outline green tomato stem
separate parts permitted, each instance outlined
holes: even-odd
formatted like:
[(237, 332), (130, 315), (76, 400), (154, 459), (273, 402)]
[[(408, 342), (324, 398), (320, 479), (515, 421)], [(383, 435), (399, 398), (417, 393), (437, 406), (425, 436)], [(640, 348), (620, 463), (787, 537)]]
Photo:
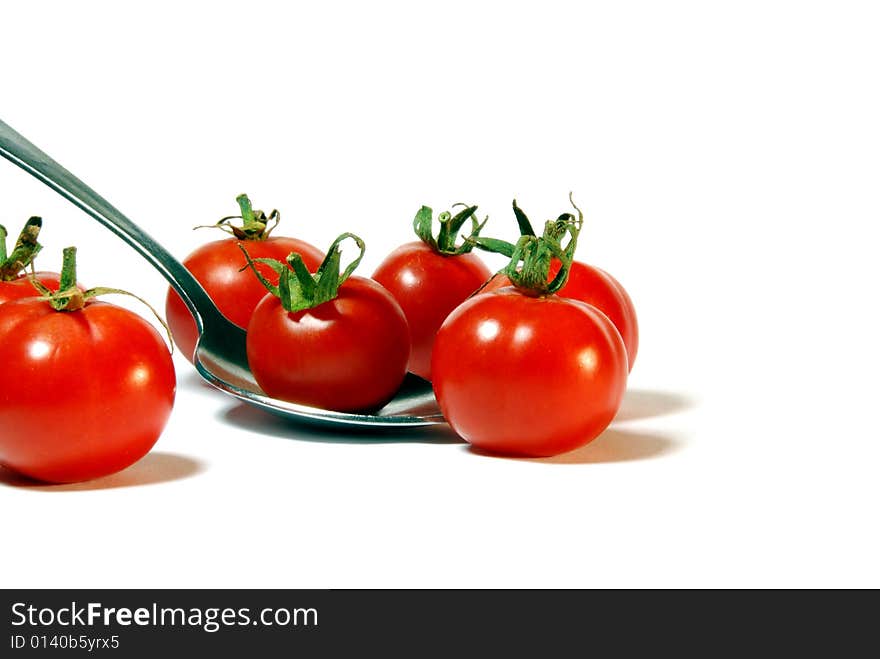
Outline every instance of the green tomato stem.
[(169, 326), (153, 306), (144, 299), (132, 293), (121, 289), (106, 287), (94, 287), (85, 291), (81, 290), (77, 284), (76, 275), (76, 247), (71, 246), (63, 249), (62, 266), (58, 291), (52, 291), (34, 277), (31, 278), (31, 282), (53, 309), (60, 312), (75, 312), (83, 309), (88, 301), (98, 296), (110, 294), (122, 294), (133, 298), (147, 306), (165, 330), (170, 348), (173, 353), (173, 343)]
[[(484, 250), (505, 255), (511, 260), (502, 271), (516, 288), (529, 295), (536, 296), (552, 295), (560, 290), (567, 281), (583, 221), (583, 214), (574, 203), (570, 193), (569, 198), (578, 215), (576, 219), (572, 213), (563, 213), (557, 219), (545, 222), (543, 236), (537, 237), (530, 221), (514, 199), (513, 210), (520, 230), (521, 236), (515, 245), (496, 238), (478, 237), (470, 241), (477, 247)], [(552, 281), (548, 281), (553, 258), (560, 260), (560, 269)], [(563, 247), (563, 242), (568, 235), (568, 243)]]
[(77, 285), (76, 260), (76, 247), (71, 246), (63, 249), (62, 265), (58, 292), (54, 293), (44, 287), (38, 286), (52, 307), (57, 311), (77, 311), (83, 308), (87, 298)]
[(522, 236), (534, 236), (536, 235), (530, 221), (524, 212), (519, 207), (515, 198), (512, 205), (514, 213)]
[[(365, 251), (365, 242), (353, 233), (342, 233), (331, 245), (324, 260), (314, 274), (309, 272), (300, 254), (293, 252), (286, 257), (286, 262), (268, 258), (252, 259), (244, 245), (239, 245), (247, 261), (247, 265), (267, 290), (279, 299), (283, 308), (289, 312), (295, 312), (316, 307), (337, 297), (340, 286), (348, 279), (360, 263)], [(343, 270), (341, 264), (341, 243), (347, 239), (353, 240), (359, 249), (359, 255)], [(279, 282), (277, 286), (273, 284), (262, 275), (256, 267), (257, 263), (266, 265), (279, 275)]]
[[(451, 212), (447, 211), (440, 213), (437, 218), (440, 226), (437, 236), (433, 235), (433, 210), (427, 206), (422, 206), (416, 214), (413, 221), (413, 227), (416, 234), (421, 240), (439, 254), (447, 256), (461, 255), (470, 252), (473, 248), (475, 239), (488, 221), (488, 216), (481, 223), (475, 216), (477, 205), (469, 206), (460, 203), (454, 205), (453, 208), (460, 206), (464, 208), (453, 216)], [(471, 231), (469, 236), (465, 238), (460, 246), (456, 245), (457, 238), (463, 226), (469, 219), (471, 223)]]

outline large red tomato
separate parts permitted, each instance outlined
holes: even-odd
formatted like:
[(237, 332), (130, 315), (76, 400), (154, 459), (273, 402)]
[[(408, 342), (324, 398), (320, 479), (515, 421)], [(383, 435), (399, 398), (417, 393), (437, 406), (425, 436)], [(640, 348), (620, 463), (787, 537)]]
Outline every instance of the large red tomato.
[(45, 300), (29, 299), (0, 304), (0, 359), (5, 375), (0, 381), (0, 464), (27, 476), (48, 482), (75, 482), (101, 477), (126, 468), (147, 453), (157, 440), (171, 412), (175, 394), (175, 375), (170, 353), (157, 331), (139, 315), (115, 305), (92, 300), (76, 311), (56, 311)]
[(260, 387), (270, 396), (309, 406), (346, 412), (375, 410), (390, 400), (403, 381), (410, 350), (407, 323), (401, 308), (389, 292), (372, 280), (354, 276), (347, 279), (339, 287), (337, 297), (312, 308), (294, 312), (285, 311), (278, 297), (268, 293), (254, 310), (247, 331), (247, 354), (250, 367)]
[(436, 334), (448, 314), (481, 286), (492, 274), (476, 254), (471, 253), (459, 254), (442, 254), (421, 240), (402, 245), (392, 252), (380, 265), (373, 275), (374, 279), (384, 286), (395, 298), (403, 310), (409, 326), (412, 348), (408, 367), (409, 371), (431, 381), (431, 355)]
[[(620, 283), (608, 273), (596, 267), (576, 261), (572, 263), (566, 284), (556, 293), (561, 296), (581, 301), (597, 308), (609, 318), (620, 333), (626, 348), (628, 360), (628, 370), (631, 371), (637, 355), (639, 338), (637, 318), (635, 308), (629, 295)], [(482, 293), (495, 291), (512, 285), (507, 275), (498, 274), (482, 289)], [(559, 271), (560, 262), (555, 258), (551, 264), (549, 279), (553, 279)]]
[[(303, 241), (285, 237), (271, 237), (264, 240), (242, 240), (231, 238), (210, 242), (198, 248), (184, 260), (183, 264), (199, 281), (220, 311), (231, 321), (246, 330), (253, 310), (266, 294), (266, 289), (247, 267), (247, 262), (239, 246), (244, 246), (253, 258), (270, 258), (283, 261), (291, 252), (300, 253), (308, 270), (315, 270), (322, 262), (324, 255), (319, 249)], [(180, 297), (173, 289), (169, 288), (166, 300), (166, 317), (175, 342), (186, 357), (191, 361), (198, 336), (195, 321)], [(277, 284), (278, 276), (264, 264), (257, 264), (257, 268), (266, 278)]]
[(453, 430), (473, 445), (492, 452), (526, 456), (551, 456), (582, 446), (597, 437), (611, 422), (621, 403), (627, 379), (627, 360), (625, 347), (618, 331), (603, 313), (581, 302), (557, 296), (530, 297), (511, 287), (470, 298), (449, 315), (437, 335), (432, 363), (434, 390), (441, 409)]

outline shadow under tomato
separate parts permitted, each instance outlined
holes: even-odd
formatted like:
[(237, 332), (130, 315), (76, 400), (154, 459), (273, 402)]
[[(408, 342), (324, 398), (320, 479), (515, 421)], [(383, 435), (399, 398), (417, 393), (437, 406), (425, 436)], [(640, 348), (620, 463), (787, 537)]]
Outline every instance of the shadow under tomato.
[(534, 458), (497, 455), (475, 447), (469, 446), (468, 450), (480, 456), (522, 461), (552, 464), (594, 464), (624, 462), (651, 459), (670, 454), (681, 448), (682, 441), (661, 434), (636, 432), (608, 429), (597, 438), (585, 446), (556, 456), (543, 458)]
[(694, 401), (683, 395), (673, 392), (669, 392), (638, 389), (627, 389), (622, 404), (614, 420), (619, 421), (628, 421), (649, 418), (671, 414), (688, 409), (694, 406)]
[(336, 426), (324, 426), (311, 425), (283, 418), (244, 403), (240, 403), (219, 412), (218, 417), (223, 421), (241, 429), (281, 438), (329, 443), (364, 444), (397, 443), (420, 443), (439, 444), (464, 443), (446, 424), (417, 428), (380, 428)]
[(86, 482), (63, 484), (51, 484), (31, 479), (4, 468), (0, 466), (0, 485), (24, 488), (36, 491), (53, 492), (90, 491), (150, 485), (179, 480), (193, 476), (204, 469), (203, 464), (191, 458), (170, 453), (152, 452), (131, 466), (115, 474)]

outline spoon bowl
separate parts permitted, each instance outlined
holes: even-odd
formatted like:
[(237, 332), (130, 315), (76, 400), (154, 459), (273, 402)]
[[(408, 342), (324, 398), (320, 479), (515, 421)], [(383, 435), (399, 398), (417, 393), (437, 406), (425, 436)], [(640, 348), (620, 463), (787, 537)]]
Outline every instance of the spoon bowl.
[(381, 409), (371, 414), (344, 413), (305, 406), (269, 397), (258, 386), (249, 368), (246, 353), (244, 331), (224, 317), (192, 274), (162, 246), (90, 188), (0, 119), (0, 154), (51, 188), (116, 234), (137, 251), (164, 276), (181, 297), (194, 317), (200, 331), (194, 361), (198, 373), (209, 383), (230, 396), (270, 412), (295, 421), (324, 426), (375, 427), (416, 427), (436, 425), (445, 422), (434, 398), (430, 383), (409, 373), (393, 399)]

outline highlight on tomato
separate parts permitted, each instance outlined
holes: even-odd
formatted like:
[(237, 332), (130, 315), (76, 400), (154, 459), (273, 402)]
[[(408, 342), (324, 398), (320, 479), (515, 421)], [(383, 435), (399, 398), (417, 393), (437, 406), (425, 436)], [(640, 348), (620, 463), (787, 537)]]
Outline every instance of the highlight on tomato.
[(85, 481), (118, 472), (136, 462), (152, 448), (165, 426), (174, 404), (176, 381), (171, 355), (162, 337), (150, 323), (130, 310), (95, 299), (98, 295), (125, 292), (108, 288), (94, 288), (84, 291), (76, 285), (76, 249), (66, 248), (57, 292), (37, 282), (41, 294), (0, 304), (0, 363), (5, 371), (0, 386), (0, 465), (31, 478), (56, 483)]
[[(344, 233), (334, 241), (316, 272), (310, 273), (301, 254), (292, 251), (283, 262), (266, 258), (254, 259), (242, 248), (257, 280), (269, 291), (255, 308), (247, 328), (246, 347), (248, 362), (256, 381), (267, 395), (302, 405), (344, 412), (363, 412), (379, 409), (393, 397), (404, 379), (410, 352), (409, 333), (405, 316), (399, 304), (387, 290), (374, 280), (351, 275), (362, 259), (365, 248), (363, 240), (354, 234)], [(341, 244), (349, 238), (361, 252), (343, 271), (341, 267)], [(257, 267), (261, 264), (273, 269), (277, 285), (261, 274)]]
[[(476, 238), (477, 243), (511, 257), (505, 273), (514, 286), (473, 296), (450, 314), (438, 331), (432, 362), (433, 388), (441, 410), (453, 430), (474, 446), (493, 453), (521, 456), (549, 457), (586, 445), (602, 433), (614, 418), (623, 398), (628, 372), (626, 349), (619, 332), (605, 314), (586, 303), (558, 295), (568, 279), (580, 224), (568, 213), (546, 224), (542, 237), (525, 231), (515, 246), (493, 238)], [(558, 272), (551, 278), (549, 265), (554, 257), (561, 263)]]
[[(566, 282), (558, 291), (558, 295), (584, 302), (598, 309), (608, 317), (620, 333), (627, 350), (628, 362), (628, 371), (632, 370), (638, 350), (639, 337), (637, 316), (633, 302), (624, 287), (611, 275), (598, 267), (577, 261), (571, 261)], [(480, 292), (492, 292), (513, 284), (505, 273), (497, 273)], [(530, 222), (514, 200), (514, 209), (523, 235), (535, 235)], [(561, 267), (561, 262), (553, 257), (547, 278), (556, 277)], [(583, 221), (583, 214), (575, 207), (578, 213), (579, 231)], [(570, 213), (560, 217), (573, 217)]]
[(439, 231), (436, 238), (433, 233), (433, 210), (423, 205), (414, 217), (413, 226), (419, 240), (402, 245), (389, 254), (374, 272), (373, 278), (385, 287), (399, 303), (407, 319), (412, 349), (408, 366), (409, 371), (427, 380), (431, 380), (431, 356), (436, 334), (445, 318), (454, 309), (489, 279), (491, 272), (478, 256), (471, 252), (475, 244), (468, 239), (456, 246), (458, 233), (467, 222), (471, 222), (470, 240), (476, 237), (485, 224), (478, 222), (475, 216), (477, 206), (456, 205), (464, 208), (453, 216), (449, 211), (438, 215)]
[[(251, 314), (266, 292), (262, 285), (249, 271), (240, 247), (244, 246), (254, 259), (267, 258), (283, 260), (292, 252), (299, 253), (305, 265), (311, 271), (315, 271), (325, 256), (319, 249), (297, 238), (270, 235), (280, 222), (280, 211), (274, 210), (268, 214), (254, 209), (248, 195), (242, 194), (236, 198), (241, 215), (224, 217), (211, 227), (226, 231), (232, 237), (206, 243), (187, 256), (182, 263), (201, 284), (223, 315), (243, 329), (247, 328)], [(175, 342), (185, 356), (192, 360), (198, 336), (197, 326), (190, 312), (175, 290), (169, 287), (166, 299), (166, 317)], [(261, 263), (258, 268), (262, 276), (277, 283), (277, 275)], [(232, 223), (239, 218), (242, 222), (240, 226)]]
[(33, 215), (26, 223), (19, 235), (11, 251), (7, 252), (7, 229), (0, 224), (0, 304), (13, 300), (35, 296), (39, 293), (32, 283), (32, 279), (36, 279), (46, 287), (58, 291), (61, 276), (57, 273), (40, 271), (32, 273), (26, 272), (42, 247), (37, 240), (42, 226), (42, 218)]

